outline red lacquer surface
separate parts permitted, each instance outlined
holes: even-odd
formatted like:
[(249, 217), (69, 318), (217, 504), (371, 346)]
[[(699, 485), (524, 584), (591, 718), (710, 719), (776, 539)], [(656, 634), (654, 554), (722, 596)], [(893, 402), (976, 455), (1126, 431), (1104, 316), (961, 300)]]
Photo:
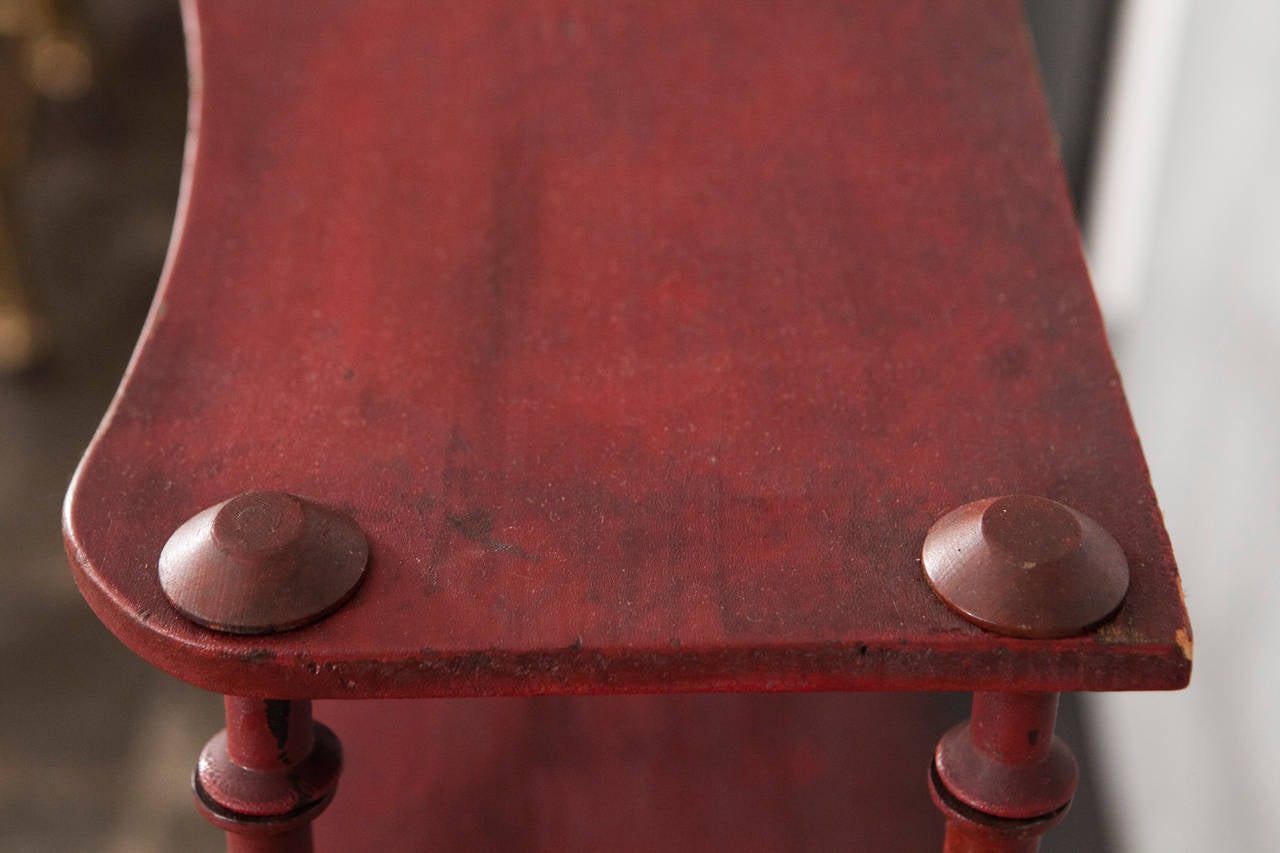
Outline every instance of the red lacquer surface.
[[(1175, 688), (1188, 680), (1190, 641), (1174, 563), (1087, 280), (1016, 3), (814, 1), (803, 6), (707, 2), (197, 3), (189, 11), (195, 99), (185, 199), (164, 284), (120, 395), (79, 471), (65, 509), (68, 549), (84, 594), (107, 624), (139, 654), (184, 679), (217, 691), (260, 696), (364, 697), (670, 690), (1029, 688), (1050, 690)], [(927, 529), (944, 511), (977, 498), (1016, 493), (1047, 495), (1097, 519), (1122, 545), (1133, 572), (1128, 599), (1114, 618), (1086, 637), (1038, 642), (993, 636), (955, 616), (929, 589), (918, 556)], [(280, 489), (346, 510), (368, 535), (371, 560), (362, 586), (338, 612), (313, 626), (267, 637), (226, 637), (184, 620), (162, 595), (156, 563), (168, 534), (197, 511), (251, 489)]]
[(426, 850), (615, 851), (881, 851), (934, 853), (942, 847), (943, 821), (930, 800), (925, 779), (932, 742), (950, 721), (934, 693), (515, 698), (317, 703), (317, 716), (331, 724), (343, 743), (346, 761), (335, 802), (314, 824), (318, 852), (361, 850), (393, 852)]

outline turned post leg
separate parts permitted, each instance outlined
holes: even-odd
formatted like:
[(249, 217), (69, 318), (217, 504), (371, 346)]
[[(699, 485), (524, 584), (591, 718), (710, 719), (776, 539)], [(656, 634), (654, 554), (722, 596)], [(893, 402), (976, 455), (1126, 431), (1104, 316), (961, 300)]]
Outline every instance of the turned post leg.
[(1057, 693), (982, 692), (974, 694), (971, 718), (945, 734), (938, 744), (931, 770), (931, 794), (946, 818), (945, 853), (1035, 853), (1039, 848), (1040, 837), (1066, 814), (1078, 781), (1077, 764), (1068, 746), (1054, 734), (1059, 697)]
[(335, 792), (342, 762), (341, 744), (331, 730), (311, 719), (311, 701), (258, 699), (227, 696), (225, 700), (227, 727), (211, 739), (201, 754), (193, 780), (196, 803), (203, 816), (226, 833), (228, 853), (309, 853), (311, 849), (311, 822), (327, 807)]

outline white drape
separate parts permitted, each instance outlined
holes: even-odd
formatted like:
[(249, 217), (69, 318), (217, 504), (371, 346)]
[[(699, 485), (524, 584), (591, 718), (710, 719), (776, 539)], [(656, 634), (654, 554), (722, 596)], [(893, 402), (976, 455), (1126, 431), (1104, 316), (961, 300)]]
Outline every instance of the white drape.
[[(1272, 0), (1191, 0), (1172, 43), (1144, 47), (1133, 26), (1167, 0), (1132, 0), (1120, 49), (1147, 50), (1148, 71), (1175, 50), (1161, 80), (1120, 74), (1111, 105), (1142, 103), (1143, 86), (1153, 99), (1168, 98), (1168, 109), (1118, 139), (1106, 137), (1093, 228), (1136, 232), (1118, 244), (1095, 232), (1095, 268), (1105, 304), (1117, 305), (1112, 339), (1184, 580), (1196, 640), (1192, 687), (1185, 693), (1091, 696), (1100, 754), (1094, 758), (1122, 853), (1274, 850), (1280, 838), (1280, 421), (1280, 4)], [(1115, 270), (1127, 270), (1119, 303), (1108, 296)], [(1135, 192), (1134, 169), (1154, 170), (1146, 191)]]

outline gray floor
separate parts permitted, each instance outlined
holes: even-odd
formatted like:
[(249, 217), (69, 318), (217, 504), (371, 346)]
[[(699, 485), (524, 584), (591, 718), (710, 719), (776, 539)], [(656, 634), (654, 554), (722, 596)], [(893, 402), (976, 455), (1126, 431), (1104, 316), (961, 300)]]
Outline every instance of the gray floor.
[[(103, 1), (86, 4), (88, 22), (99, 48), (96, 89), (77, 103), (43, 106), (31, 161), (17, 189), (30, 281), (52, 325), (56, 345), (51, 361), (29, 376), (0, 381), (0, 532), (7, 594), (0, 598), (0, 851), (210, 851), (222, 849), (221, 839), (196, 816), (190, 802), (188, 778), (198, 749), (221, 724), (218, 699), (180, 683), (141, 663), (100, 626), (75, 590), (61, 550), (58, 510), (72, 470), (110, 399), (150, 301), (169, 236), (180, 168), (184, 126), (185, 77), (176, 3)], [(1075, 809), (1044, 849), (1103, 851), (1092, 788), (1087, 779)], [(1088, 749), (1074, 703), (1064, 709), (1064, 732), (1088, 765)]]
[(172, 221), (184, 128), (185, 78), (176, 9), (167, 4), (95, 3), (87, 20), (99, 46), (96, 88), (79, 102), (41, 105), (31, 159), (15, 187), (29, 283), (54, 329), (53, 358), (32, 374), (0, 382), (0, 526), (6, 594), (0, 597), (0, 849), (7, 851), (82, 851), (219, 850), (222, 845), (191, 809), (187, 777), (202, 742), (218, 727), (218, 701), (143, 665), (96, 622), (73, 585), (60, 547), (59, 508), (73, 467), (107, 405), (152, 294)]

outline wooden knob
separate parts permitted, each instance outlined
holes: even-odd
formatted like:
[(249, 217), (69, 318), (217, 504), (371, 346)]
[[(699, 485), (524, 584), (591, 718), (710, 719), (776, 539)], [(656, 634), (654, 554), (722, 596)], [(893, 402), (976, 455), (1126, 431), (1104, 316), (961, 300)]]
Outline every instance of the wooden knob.
[(931, 527), (925, 539), (922, 556), (927, 579), (938, 596), (951, 608), (966, 619), (996, 633), (1033, 638), (1065, 637), (1081, 633), (1115, 613), (1127, 593), (1130, 572), (1123, 551), (1115, 540), (1095, 521), (1063, 504), (1038, 496), (1016, 495), (975, 501), (948, 512)]
[(161, 587), (174, 606), (191, 620), (216, 630), (240, 634), (258, 634), (284, 631), (317, 621), (340, 607), (354, 592), (363, 576), (368, 557), (368, 546), (362, 531), (349, 517), (337, 511), (283, 492), (262, 491), (245, 493), (198, 513), (178, 528), (165, 545), (158, 562)]

